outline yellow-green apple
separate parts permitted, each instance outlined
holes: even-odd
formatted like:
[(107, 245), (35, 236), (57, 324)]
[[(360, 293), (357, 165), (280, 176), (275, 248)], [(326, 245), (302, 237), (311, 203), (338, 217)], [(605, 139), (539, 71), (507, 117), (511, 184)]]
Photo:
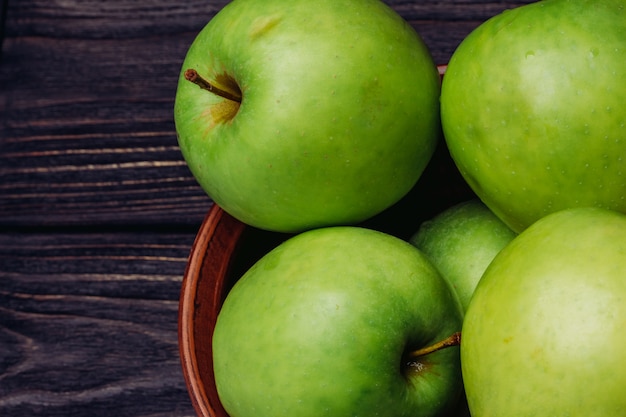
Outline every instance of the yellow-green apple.
[(473, 293), (483, 273), (498, 252), (517, 235), (478, 199), (471, 199), (448, 208), (431, 219), (423, 222), (417, 231), (410, 237), (410, 242), (427, 255), (432, 262), (454, 290), (458, 298), (463, 312), (467, 309)]
[(413, 187), (429, 161), (441, 132), (439, 113), (440, 77), (429, 51), (416, 30), (387, 5), (378, 0), (234, 0), (223, 8), (198, 34), (186, 54), (177, 87), (174, 114), (180, 148), (190, 170), (208, 195), (226, 211), (243, 222), (262, 229), (283, 232), (296, 232), (320, 226), (357, 223), (379, 213), (399, 200)]
[(512, 229), (519, 232), (546, 214), (570, 207), (595, 206), (626, 212), (626, 27), (626, 6), (623, 0), (544, 0), (506, 11), (487, 20), (466, 37), (451, 57), (442, 85), (441, 116), (445, 139), (459, 170), (479, 197)]
[(217, 318), (213, 341), (214, 375), (219, 398), (230, 417), (370, 416), (393, 415), (399, 417), (438, 416), (455, 406), (462, 389), (458, 345), (430, 353), (433, 349), (449, 343), (456, 345), (462, 320), (449, 287), (432, 264), (419, 250), (400, 238), (366, 228), (343, 226), (316, 229), (299, 234), (282, 243), (259, 260), (237, 282), (227, 296)]
[(572, 208), (547, 215), (522, 232), (495, 257), (479, 282), (464, 319), (461, 355), (464, 384), (472, 417), (589, 416), (622, 417), (626, 409), (624, 352), (626, 316), (626, 215), (599, 208)]

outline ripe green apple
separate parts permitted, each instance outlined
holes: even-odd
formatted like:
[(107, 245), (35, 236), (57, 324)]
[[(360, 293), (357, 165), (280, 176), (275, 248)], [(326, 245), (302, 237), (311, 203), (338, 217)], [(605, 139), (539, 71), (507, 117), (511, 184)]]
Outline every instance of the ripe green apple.
[(626, 313), (626, 215), (599, 208), (574, 208), (557, 212), (544, 217), (521, 233), (494, 258), (478, 285), (464, 319), (461, 355), (464, 384), (472, 417), (588, 416), (623, 417), (626, 409), (626, 368), (624, 364)]
[(429, 51), (418, 33), (392, 9), (379, 0), (234, 0), (223, 8), (199, 33), (187, 52), (177, 87), (174, 114), (180, 148), (190, 170), (208, 195), (226, 211), (243, 222), (262, 229), (283, 232), (296, 232), (320, 226), (357, 223), (379, 213), (399, 200), (413, 187), (427, 164), (441, 135), (439, 112), (440, 77)]
[(428, 256), (431, 261), (454, 290), (459, 300), (462, 311), (466, 311), (476, 286), (485, 270), (497, 253), (517, 235), (478, 199), (472, 199), (457, 204), (445, 210), (433, 218), (422, 223), (417, 231), (410, 237), (410, 242)]
[(503, 12), (483, 23), (465, 38), (451, 57), (442, 85), (441, 114), (444, 135), (451, 154), (465, 179), (488, 207), (516, 232), (521, 231), (546, 214), (570, 207), (595, 206), (626, 212), (626, 22), (626, 6), (623, 0), (544, 0)]
[(458, 345), (427, 354), (415, 352), (447, 340), (460, 331), (462, 320), (449, 287), (434, 267), (420, 251), (405, 241), (385, 233), (360, 227), (340, 226), (310, 230), (292, 237), (268, 253), (241, 277), (228, 294), (218, 316), (213, 339), (214, 376), (219, 397), (230, 417), (377, 416), (386, 415), (420, 417), (441, 415), (455, 405), (462, 389)]

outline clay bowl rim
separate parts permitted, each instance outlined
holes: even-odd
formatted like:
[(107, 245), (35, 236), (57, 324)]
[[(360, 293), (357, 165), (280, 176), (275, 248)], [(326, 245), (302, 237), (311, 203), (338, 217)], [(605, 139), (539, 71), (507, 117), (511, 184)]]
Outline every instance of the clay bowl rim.
[[(246, 225), (232, 217), (216, 204), (213, 204), (202, 223), (193, 243), (183, 279), (179, 303), (178, 326), (179, 352), (187, 389), (197, 415), (201, 417), (212, 417), (227, 416), (217, 396), (213, 378), (213, 364), (210, 345), (215, 321), (226, 292), (225, 279), (229, 274), (234, 257), (233, 256)], [(205, 293), (198, 293), (202, 286), (213, 288), (208, 297), (204, 297)], [(196, 343), (199, 337), (205, 343)], [(204, 357), (201, 362), (198, 357)]]

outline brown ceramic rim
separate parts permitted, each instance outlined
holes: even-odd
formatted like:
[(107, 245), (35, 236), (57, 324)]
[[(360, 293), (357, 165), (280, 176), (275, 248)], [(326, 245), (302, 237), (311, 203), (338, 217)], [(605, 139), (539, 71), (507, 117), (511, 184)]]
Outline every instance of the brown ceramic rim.
[[(223, 299), (225, 278), (231, 266), (232, 257), (245, 226), (242, 222), (238, 221), (214, 204), (204, 220), (193, 244), (183, 280), (180, 298), (178, 325), (179, 349), (185, 381), (194, 408), (199, 417), (208, 417), (226, 415), (218, 398), (212, 398), (216, 392), (213, 379), (213, 364), (210, 349), (214, 324)], [(210, 281), (202, 284), (214, 289), (209, 297), (198, 292), (201, 279)]]

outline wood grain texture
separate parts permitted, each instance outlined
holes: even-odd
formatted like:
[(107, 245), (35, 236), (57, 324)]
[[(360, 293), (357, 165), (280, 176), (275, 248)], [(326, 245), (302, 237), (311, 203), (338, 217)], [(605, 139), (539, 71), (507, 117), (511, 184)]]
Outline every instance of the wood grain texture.
[(5, 32), (6, 14), (8, 6), (8, 0), (0, 0), (0, 63), (2, 62), (3, 40), (4, 40)]
[(194, 234), (114, 232), (110, 233), (70, 234), (0, 233), (0, 416), (153, 416), (157, 415), (192, 416), (193, 412), (184, 384), (178, 355), (177, 332), (178, 293)]
[(0, 158), (0, 223), (16, 225), (44, 224), (48, 225), (153, 223), (198, 224), (211, 203), (191, 176), (178, 150), (173, 121), (173, 101), (180, 63), (192, 34), (155, 39), (83, 40), (24, 37), (6, 39), (2, 78), (8, 87), (0, 100), (0, 111), (4, 116), (0, 124), (0, 135), (3, 139)]
[[(0, 0), (0, 253), (0, 417), (42, 416), (193, 417), (194, 413), (183, 380), (177, 348), (177, 319), (180, 284), (196, 231), (212, 203), (191, 176), (178, 149), (173, 119), (173, 105), (177, 79), (185, 52), (197, 33), (228, 0), (189, 0), (182, 2), (166, 0)], [(437, 63), (446, 63), (461, 40), (484, 20), (501, 11), (531, 1), (389, 0), (390, 4), (422, 35)], [(426, 179), (446, 174), (435, 165), (425, 174)], [(458, 196), (456, 189), (439, 191), (450, 201)], [(434, 183), (427, 182), (422, 186), (431, 191)]]
[(178, 74), (185, 52), (197, 32), (225, 2), (207, 1), (168, 2), (162, 1), (131, 2), (69, 1), (56, 2), (19, 0), (9, 2), (3, 65), (0, 72), (0, 83), (4, 86), (0, 98), (0, 135), (3, 139), (0, 161), (0, 222), (9, 225), (48, 225), (161, 223), (198, 225), (211, 202), (191, 176), (178, 150), (173, 121), (173, 102)]
[(55, 1), (39, 0), (10, 0), (10, 8), (11, 24), (7, 29), (8, 36), (37, 36), (55, 38), (97, 39), (110, 38), (116, 39), (160, 36), (176, 33), (195, 32), (207, 23), (210, 18), (229, 2), (228, 0), (190, 0), (171, 2), (160, 0), (144, 0), (140, 2), (129, 0), (102, 1), (96, 0), (59, 0)]

